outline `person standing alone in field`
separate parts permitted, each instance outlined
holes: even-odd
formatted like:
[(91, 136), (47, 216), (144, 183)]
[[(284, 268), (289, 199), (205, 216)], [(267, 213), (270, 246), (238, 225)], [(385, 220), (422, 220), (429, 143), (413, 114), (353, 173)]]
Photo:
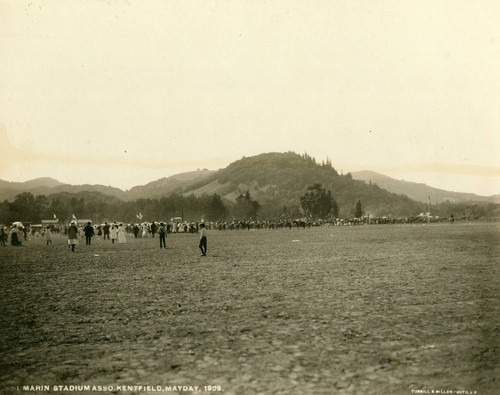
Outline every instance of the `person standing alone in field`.
[(89, 221), (85, 227), (84, 226), (84, 231), (86, 238), (86, 245), (91, 245), (91, 240), (94, 235), (94, 229), (90, 222)]
[(21, 246), (22, 244), (22, 243), (19, 239), (18, 234), (19, 236), (19, 230), (17, 226), (18, 225), (13, 225), (10, 235), (11, 239), (11, 245), (14, 246)]
[(111, 241), (113, 245), (118, 236), (118, 232), (116, 224), (113, 224), (110, 231), (111, 237)]
[(110, 237), (110, 227), (106, 222), (103, 228), (103, 239), (106, 240), (106, 237), (109, 241)]
[(68, 243), (71, 248), (72, 252), (75, 252), (75, 247), (78, 243), (78, 229), (76, 225), (75, 221), (72, 221), (68, 230)]
[(125, 234), (126, 230), (124, 225), (123, 227), (123, 223), (120, 223), (117, 233), (118, 233), (118, 243), (126, 243), (126, 236)]
[(202, 253), (201, 256), (206, 256), (207, 248), (207, 239), (205, 225), (206, 224), (202, 223), (200, 225), (200, 238), (199, 247)]
[(0, 226), (0, 244), (5, 247), (6, 245), (7, 237), (7, 233), (5, 232), (5, 228), (2, 226)]
[(46, 226), (45, 229), (44, 236), (46, 241), (46, 245), (52, 244), (52, 237), (51, 230), (50, 226)]
[(166, 250), (166, 232), (167, 234), (166, 228), (163, 222), (161, 222), (159, 227), (158, 230), (159, 237), (160, 241), (160, 250), (163, 246)]

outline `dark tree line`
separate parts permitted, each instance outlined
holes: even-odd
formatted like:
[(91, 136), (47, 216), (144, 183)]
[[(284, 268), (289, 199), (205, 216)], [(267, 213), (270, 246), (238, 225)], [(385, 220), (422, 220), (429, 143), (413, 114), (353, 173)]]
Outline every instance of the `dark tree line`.
[[(41, 220), (57, 218), (63, 222), (69, 221), (72, 217), (90, 219), (96, 223), (116, 221), (121, 221), (130, 223), (135, 222), (164, 220), (168, 221), (173, 217), (182, 217), (188, 221), (198, 221), (202, 218), (212, 222), (230, 215), (232, 206), (222, 200), (221, 195), (205, 195), (198, 197), (193, 195), (185, 196), (174, 194), (157, 199), (138, 199), (134, 201), (127, 202), (96, 192), (84, 192), (76, 194), (62, 193), (47, 196), (41, 195), (35, 196), (27, 191), (16, 196), (13, 202), (6, 201), (0, 202), (0, 223), (7, 224), (17, 221), (22, 221), (30, 223), (40, 223)], [(141, 221), (136, 217), (139, 213), (143, 214)]]
[[(43, 195), (35, 196), (28, 192), (19, 193), (12, 203), (6, 200), (0, 203), (0, 224), (9, 224), (15, 221), (23, 221), (29, 223), (39, 223), (43, 220), (56, 218), (64, 222), (70, 221), (73, 216), (82, 219), (89, 219), (96, 223), (122, 221), (127, 223), (162, 220), (167, 221), (174, 217), (180, 217), (187, 221), (215, 221), (231, 218), (256, 218), (260, 209), (260, 205), (247, 191), (245, 195), (240, 195), (234, 203), (223, 200), (219, 194), (197, 196), (193, 195), (184, 196), (179, 194), (174, 194), (156, 199), (139, 199), (127, 202), (96, 192), (82, 192), (77, 194), (61, 193), (47, 196)], [(140, 212), (142, 218), (137, 217)]]
[[(329, 187), (318, 183), (314, 183), (306, 187), (299, 199), (292, 195), (274, 199), (269, 199), (262, 203), (253, 198), (249, 191), (238, 196), (234, 202), (226, 200), (217, 194), (197, 196), (192, 195), (173, 194), (156, 199), (140, 199), (125, 202), (117, 198), (97, 192), (82, 192), (74, 194), (64, 192), (47, 196), (41, 195), (35, 196), (28, 192), (19, 193), (12, 202), (5, 200), (0, 203), (0, 224), (7, 225), (15, 221), (22, 221), (30, 223), (39, 223), (44, 219), (53, 219), (54, 215), (63, 223), (71, 220), (73, 215), (81, 219), (90, 219), (96, 223), (119, 221), (130, 223), (136, 222), (169, 220), (174, 217), (180, 217), (187, 221), (198, 221), (202, 219), (209, 221), (227, 220), (234, 218), (243, 219), (288, 218), (313, 217), (317, 219), (360, 217), (367, 214), (385, 213), (392, 218), (416, 216), (428, 207), (422, 203), (414, 202), (400, 209), (378, 198), (377, 192), (372, 196), (365, 196), (355, 199), (342, 195), (342, 189), (335, 189), (335, 199)], [(467, 217), (500, 217), (500, 205), (492, 203), (469, 202), (453, 203), (447, 201), (430, 207), (432, 216), (448, 217), (453, 213), (456, 218)], [(338, 197), (342, 197), (342, 210), (337, 201)], [(136, 217), (139, 212), (142, 216), (141, 220)]]

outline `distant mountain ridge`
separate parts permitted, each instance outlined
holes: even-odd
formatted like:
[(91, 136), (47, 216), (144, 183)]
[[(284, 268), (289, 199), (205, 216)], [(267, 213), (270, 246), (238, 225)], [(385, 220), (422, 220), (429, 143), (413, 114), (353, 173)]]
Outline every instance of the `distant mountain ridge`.
[(0, 180), (0, 200), (13, 200), (18, 193), (25, 192), (29, 192), (36, 196), (39, 195), (49, 195), (62, 192), (75, 193), (86, 191), (98, 192), (118, 198), (122, 200), (126, 199), (126, 192), (120, 189), (109, 186), (83, 184), (85, 185), (75, 185), (65, 184), (51, 178), (40, 178), (28, 181), (21, 183), (16, 183)]
[(44, 187), (51, 188), (62, 185), (66, 185), (50, 177), (42, 177), (22, 182), (12, 182), (0, 180), (0, 187), (5, 188), (16, 190), (23, 190), (27, 188), (31, 188)]
[(405, 195), (419, 202), (427, 203), (430, 196), (432, 203), (439, 203), (447, 201), (454, 202), (465, 202), (469, 201), (488, 202), (500, 204), (500, 195), (484, 196), (471, 193), (454, 192), (432, 187), (422, 183), (411, 182), (402, 180), (398, 180), (376, 172), (370, 171), (360, 171), (351, 173), (353, 178), (377, 185), (382, 188), (390, 192)]
[(64, 184), (52, 178), (47, 177), (39, 178), (23, 182), (12, 182), (0, 180), (0, 201), (7, 200), (12, 201), (16, 195), (22, 192), (29, 192), (36, 196), (39, 195), (50, 195), (58, 193), (77, 193), (85, 191), (96, 192), (115, 197), (121, 200), (127, 201), (142, 198), (157, 198), (175, 192), (181, 193), (186, 186), (196, 182), (199, 182), (216, 172), (211, 170), (204, 169), (195, 171), (177, 174), (170, 177), (160, 179), (141, 186), (136, 186), (127, 191), (110, 186), (106, 186), (97, 184), (93, 185), (88, 184), (78, 185)]
[(205, 169), (182, 173), (160, 179), (141, 186), (136, 186), (127, 191), (127, 200), (142, 198), (146, 197), (151, 198), (158, 198), (175, 192), (182, 193), (185, 187), (190, 184), (201, 182), (216, 173), (216, 171)]

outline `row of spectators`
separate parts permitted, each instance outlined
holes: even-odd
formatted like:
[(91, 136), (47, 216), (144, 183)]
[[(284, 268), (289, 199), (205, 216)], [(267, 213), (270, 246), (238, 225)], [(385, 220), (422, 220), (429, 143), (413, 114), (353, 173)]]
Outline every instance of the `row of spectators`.
[(21, 239), (27, 240), (28, 236), (28, 229), (25, 227), (21, 227), (14, 224), (10, 229), (10, 232), (8, 227), (4, 226), (0, 226), (0, 245), (5, 246), (7, 245), (10, 235), (11, 246), (21, 246), (22, 242)]
[[(235, 230), (265, 229), (269, 230), (278, 229), (303, 229), (321, 226), (348, 226), (372, 224), (403, 224), (435, 222), (455, 222), (455, 218), (452, 213), (449, 218), (442, 218), (425, 215), (404, 218), (376, 217), (368, 216), (360, 218), (322, 220), (294, 219), (296, 220), (284, 219), (241, 220), (235, 219), (228, 221), (204, 222), (161, 222), (165, 226), (167, 234), (178, 233), (198, 233), (200, 229), (200, 224), (204, 223), (207, 229), (220, 231)], [(5, 226), (0, 226), (0, 243), (5, 246), (8, 242), (10, 234), (11, 245), (22, 245), (21, 239), (27, 240), (29, 235), (36, 237), (45, 237), (49, 243), (52, 233), (59, 233), (64, 236), (68, 236), (69, 225), (57, 225), (25, 227), (13, 225), (10, 229)], [(93, 225), (89, 223), (77, 225), (82, 234), (85, 226), (92, 226), (95, 235), (109, 238), (110, 234), (128, 233), (137, 238), (154, 237), (158, 230), (160, 222), (154, 222), (134, 223), (130, 224), (118, 223)], [(479, 218), (463, 217), (459, 220), (471, 220)]]

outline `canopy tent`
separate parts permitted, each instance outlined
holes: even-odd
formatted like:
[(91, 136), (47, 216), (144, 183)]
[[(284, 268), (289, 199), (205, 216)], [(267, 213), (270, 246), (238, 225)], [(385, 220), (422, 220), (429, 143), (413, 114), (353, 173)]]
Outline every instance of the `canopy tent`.
[(92, 220), (90, 219), (78, 219), (76, 220), (77, 224), (83, 225), (81, 224), (87, 224), (89, 221), (92, 225)]
[(41, 220), (42, 225), (57, 225), (59, 224), (59, 220), (55, 220), (53, 219), (51, 220)]

